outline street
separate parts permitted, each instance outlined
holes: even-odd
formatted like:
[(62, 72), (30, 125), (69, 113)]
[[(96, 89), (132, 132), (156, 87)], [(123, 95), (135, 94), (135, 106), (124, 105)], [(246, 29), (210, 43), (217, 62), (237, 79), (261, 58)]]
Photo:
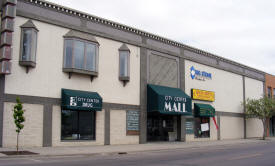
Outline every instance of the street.
[(244, 165), (253, 166), (275, 166), (275, 141), (265, 141), (265, 142), (254, 144), (225, 145), (223, 145), (199, 148), (191, 148), (145, 152), (135, 152), (127, 154), (97, 155), (92, 156), (86, 155), (54, 157), (42, 157), (16, 158), (0, 158), (0, 166), (21, 166), (25, 165), (32, 166), (90, 166), (99, 166), (142, 166), (146, 165), (153, 166), (220, 166), (246, 166)]

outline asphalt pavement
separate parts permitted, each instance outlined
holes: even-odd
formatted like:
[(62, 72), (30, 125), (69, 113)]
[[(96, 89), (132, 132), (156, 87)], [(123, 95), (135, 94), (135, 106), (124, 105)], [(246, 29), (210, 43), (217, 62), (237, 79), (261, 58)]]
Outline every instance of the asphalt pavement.
[(146, 166), (144, 165), (153, 166), (223, 166), (275, 166), (275, 141), (262, 141), (262, 142), (242, 144), (215, 145), (198, 147), (191, 147), (180, 149), (166, 149), (151, 151), (128, 152), (127, 154), (115, 154), (107, 153), (99, 155), (91, 155), (57, 156), (35, 156), (20, 158), (0, 158), (0, 166), (72, 166)]

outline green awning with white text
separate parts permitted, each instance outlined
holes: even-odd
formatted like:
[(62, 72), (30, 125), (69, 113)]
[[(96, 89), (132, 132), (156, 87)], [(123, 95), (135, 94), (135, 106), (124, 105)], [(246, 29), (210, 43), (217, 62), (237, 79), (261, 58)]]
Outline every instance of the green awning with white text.
[(158, 112), (162, 114), (179, 115), (192, 115), (191, 102), (192, 104), (191, 98), (186, 94), (181, 89), (155, 85), (149, 84), (147, 86), (147, 108), (148, 112)]
[(80, 91), (76, 90), (62, 89), (61, 92), (61, 105), (62, 109), (75, 110), (97, 111), (101, 111), (102, 107), (102, 99), (100, 95), (98, 93), (94, 92)]

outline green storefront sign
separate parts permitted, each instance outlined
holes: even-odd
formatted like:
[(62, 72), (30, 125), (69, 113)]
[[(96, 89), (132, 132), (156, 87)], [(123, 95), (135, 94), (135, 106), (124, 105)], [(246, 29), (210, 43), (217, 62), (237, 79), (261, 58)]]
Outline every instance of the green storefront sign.
[(148, 84), (147, 87), (147, 106), (148, 112), (158, 112), (162, 114), (187, 115), (192, 115), (191, 102), (191, 98), (182, 91), (181, 89), (154, 85)]
[(100, 95), (98, 93), (94, 92), (79, 91), (75, 90), (63, 89), (61, 91), (62, 100), (62, 104), (61, 105), (62, 109), (73, 110), (78, 110), (97, 111), (101, 111), (102, 107), (102, 99)]

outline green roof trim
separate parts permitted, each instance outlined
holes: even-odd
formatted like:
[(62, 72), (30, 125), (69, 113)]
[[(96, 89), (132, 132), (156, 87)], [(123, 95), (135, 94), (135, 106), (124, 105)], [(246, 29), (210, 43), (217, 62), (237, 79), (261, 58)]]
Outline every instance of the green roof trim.
[(147, 86), (147, 108), (148, 112), (158, 112), (162, 114), (179, 115), (192, 115), (192, 110), (191, 105), (192, 101), (190, 97), (184, 93), (181, 89), (155, 85), (149, 84)]
[(194, 103), (194, 107), (195, 117), (214, 117), (215, 115), (215, 108), (212, 106), (208, 104)]

